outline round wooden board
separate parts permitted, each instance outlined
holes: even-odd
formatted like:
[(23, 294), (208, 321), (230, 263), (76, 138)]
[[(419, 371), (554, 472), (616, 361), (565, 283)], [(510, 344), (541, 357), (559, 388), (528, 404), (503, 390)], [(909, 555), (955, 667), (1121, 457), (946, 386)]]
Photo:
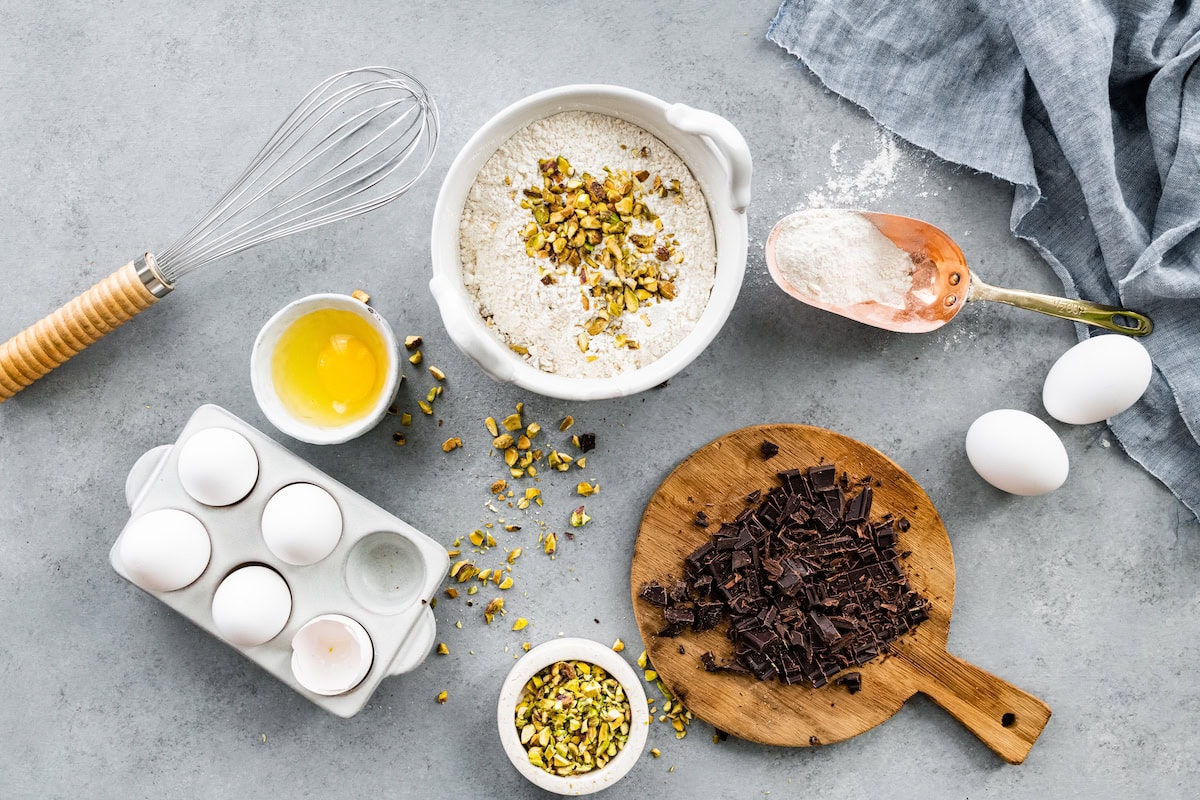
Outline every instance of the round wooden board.
[[(744, 428), (721, 437), (690, 455), (664, 480), (646, 506), (634, 551), (630, 578), (635, 615), (649, 657), (664, 683), (696, 716), (737, 737), (765, 744), (799, 746), (834, 743), (858, 735), (891, 717), (926, 681), (912, 665), (947, 663), (946, 645), (955, 587), (953, 557), (945, 528), (929, 497), (907, 473), (879, 451), (853, 439), (828, 430), (796, 424), (775, 424)], [(636, 596), (645, 582), (682, 577), (683, 561), (723, 521), (731, 520), (746, 507), (745, 496), (753, 490), (778, 486), (777, 471), (832, 462), (853, 481), (870, 475), (876, 482), (871, 519), (876, 520), (889, 512), (912, 523), (908, 531), (899, 533), (898, 552), (910, 554), (900, 561), (911, 584), (928, 602), (929, 619), (892, 644), (894, 654), (879, 657), (861, 668), (862, 690), (853, 695), (833, 682), (819, 689), (758, 680), (747, 674), (704, 671), (698, 656), (711, 650), (720, 662), (732, 658), (732, 646), (725, 634), (725, 624), (699, 634), (689, 629), (677, 637), (660, 637), (656, 634), (665, 627), (661, 610)], [(765, 459), (760, 448), (765, 440), (780, 446), (778, 455)], [(700, 509), (713, 521), (707, 530), (692, 522)]]

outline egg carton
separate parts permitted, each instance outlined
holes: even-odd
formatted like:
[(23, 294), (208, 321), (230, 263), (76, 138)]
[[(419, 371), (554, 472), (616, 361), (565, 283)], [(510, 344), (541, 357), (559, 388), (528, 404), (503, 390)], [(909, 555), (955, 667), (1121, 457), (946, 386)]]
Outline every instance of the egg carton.
[[(125, 495), (132, 515), (121, 536), (143, 515), (159, 509), (177, 509), (194, 515), (206, 528), (212, 543), (208, 567), (194, 582), (178, 590), (162, 592), (142, 589), (235, 649), (317, 705), (338, 716), (349, 718), (362, 709), (383, 678), (408, 672), (423, 662), (434, 645), (436, 625), (430, 602), (448, 567), (447, 551), (434, 540), (322, 472), (221, 407), (206, 404), (193, 413), (175, 444), (152, 448), (137, 461), (126, 480)], [(353, 689), (335, 696), (316, 694), (299, 683), (291, 671), (292, 637), (307, 621), (324, 614), (342, 614), (359, 622), (371, 638), (374, 658), (366, 677)], [(296, 483), (312, 483), (326, 490), (338, 504), (343, 518), (342, 536), (329, 556), (309, 566), (294, 566), (279, 559), (268, 549), (261, 532), (261, 517), (268, 500), (281, 488)], [(227, 642), (215, 626), (211, 611), (213, 596), (220, 582), (235, 569), (249, 565), (269, 566), (283, 578), (291, 591), (292, 613), (281, 632), (265, 644), (246, 647)], [(178, 454), (189, 437), (208, 428), (228, 428), (247, 438), (260, 461), (257, 481), (248, 495), (234, 505), (219, 507), (203, 505), (188, 494), (178, 478)], [(120, 536), (110, 552), (110, 564), (119, 575), (137, 585), (120, 562)]]

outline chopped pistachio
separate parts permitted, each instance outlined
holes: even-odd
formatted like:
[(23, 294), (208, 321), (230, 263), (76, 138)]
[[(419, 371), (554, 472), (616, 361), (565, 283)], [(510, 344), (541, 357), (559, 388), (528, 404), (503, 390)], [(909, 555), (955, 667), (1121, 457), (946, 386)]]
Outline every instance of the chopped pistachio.
[(461, 438), (457, 437), (450, 437), (442, 444), (442, 450), (447, 453), (459, 448), (463, 445)]
[(429, 366), (428, 370), (435, 379), (439, 381), (443, 381), (447, 378), (444, 372), (435, 366)]
[(498, 479), (492, 483), (490, 490), (492, 494), (499, 494), (504, 492), (507, 488), (507, 482), (503, 479)]
[(618, 637), (614, 642), (611, 649), (615, 652), (621, 652), (625, 649), (625, 645), (623, 641)]
[(426, 398), (427, 403), (433, 403), (436, 398), (441, 394), (441, 386), (435, 386), (430, 389), (427, 393)]
[(483, 545), (485, 541), (485, 536), (482, 530), (476, 530), (467, 536), (472, 545), (479, 547)]
[(489, 416), (485, 420), (485, 426), (491, 435), (494, 437), (498, 435), (498, 428), (495, 419)]
[(657, 748), (653, 748), (649, 751), (654, 758), (659, 758), (661, 755), (661, 751)]
[(527, 426), (525, 435), (531, 440), (536, 437), (541, 430), (540, 424), (536, 422), (532, 422)]
[(531, 649), (531, 643), (529, 642), (524, 642), (522, 645), (522, 649), (527, 652)]
[(436, 697), (436, 703), (443, 704), (447, 703), (448, 695), (447, 691), (443, 690)]
[(648, 659), (646, 651), (642, 651), (636, 660), (636, 663), (639, 668), (645, 669), (648, 663)]
[(418, 401), (418, 405), (423, 413), (427, 415), (432, 415), (433, 411), (432, 406), (427, 402), (423, 400)]
[(528, 620), (522, 617), (518, 617), (515, 621), (512, 627), (512, 631), (519, 631), (525, 628), (528, 624)]
[(515, 442), (514, 437), (510, 434), (506, 433), (496, 437), (493, 441), (493, 447), (498, 450), (507, 450), (513, 446)]
[[(513, 585), (513, 581), (511, 576), (506, 576), (501, 580), (499, 581), (498, 585), (501, 590), (505, 590), (510, 589)], [(497, 570), (497, 576), (499, 573)]]
[(412, 336), (406, 336), (404, 343), (406, 349), (411, 350), (417, 349), (422, 345), (423, 341), (422, 337), (414, 335)]
[(572, 513), (570, 517), (570, 524), (574, 527), (581, 527), (593, 519), (585, 513), (584, 506), (578, 506)]
[(422, 354), (420, 350), (416, 350), (408, 359), (411, 364), (415, 366), (421, 364), (422, 360)]
[(370, 295), (361, 289), (356, 289), (351, 294), (352, 298), (364, 304), (368, 304), (370, 300)]
[(590, 496), (599, 492), (600, 488), (598, 483), (594, 485), (585, 481), (577, 484), (576, 490), (578, 495), (583, 496)]
[(543, 550), (548, 555), (553, 555), (556, 550), (556, 546), (557, 538), (555, 532), (551, 532), (546, 535), (543, 544)]
[(471, 585), (468, 590), (468, 595), (475, 595), (478, 591), (479, 586), (475, 585)]
[(401, 414), (400, 420), (400, 424), (404, 426), (410, 426), (412, 421), (412, 416), (410, 412), (405, 412)]
[(437, 653), (440, 655), (449, 655), (450, 653), (448, 646), (444, 642), (438, 644), (437, 649)]
[(449, 587), (445, 590), (445, 594), (450, 598), (453, 599), (457, 598), (459, 594), (457, 589), (453, 587)]
[(510, 551), (506, 559), (507, 563), (511, 564), (514, 563), (517, 558), (519, 558), (522, 552), (522, 548), (518, 547)]
[(559, 425), (559, 430), (564, 432), (570, 428), (574, 423), (574, 418), (568, 415), (562, 419)]
[(496, 614), (504, 614), (504, 602), (503, 598), (497, 597), (490, 602), (485, 609), (484, 614), (485, 621), (488, 625), (492, 622)]
[(519, 430), (523, 427), (520, 412), (507, 416), (502, 422), (502, 425), (506, 430), (511, 432)]

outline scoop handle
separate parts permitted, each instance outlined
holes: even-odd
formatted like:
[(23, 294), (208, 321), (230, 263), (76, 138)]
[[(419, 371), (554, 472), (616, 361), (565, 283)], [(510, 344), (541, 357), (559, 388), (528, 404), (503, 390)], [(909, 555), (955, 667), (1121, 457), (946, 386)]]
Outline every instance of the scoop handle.
[(920, 661), (905, 659), (912, 669), (916, 690), (927, 696), (962, 724), (992, 750), (1011, 765), (1022, 763), (1049, 720), (1052, 711), (1044, 702), (994, 675), (943, 650), (922, 652)]
[(10, 398), (78, 353), (156, 302), (170, 287), (160, 279), (155, 269), (147, 270), (145, 258), (130, 262), (57, 310), (19, 333), (0, 346), (0, 404)]
[(997, 287), (985, 283), (972, 274), (969, 299), (997, 302), (1028, 310), (1133, 336), (1145, 336), (1152, 332), (1153, 326), (1150, 318), (1136, 311), (1090, 302)]

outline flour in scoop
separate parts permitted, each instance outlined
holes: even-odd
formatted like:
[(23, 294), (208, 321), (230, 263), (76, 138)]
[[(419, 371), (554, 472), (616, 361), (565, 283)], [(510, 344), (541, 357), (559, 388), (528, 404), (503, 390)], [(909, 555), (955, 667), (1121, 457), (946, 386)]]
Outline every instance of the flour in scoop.
[(460, 255), (464, 285), (483, 319), (498, 338), (535, 368), (572, 378), (610, 377), (650, 364), (675, 346), (694, 328), (708, 302), (715, 279), (716, 249), (712, 222), (703, 193), (684, 162), (660, 140), (638, 126), (607, 115), (571, 111), (538, 120), (511, 136), (483, 166), (469, 192), (460, 222)]
[(776, 267), (788, 283), (804, 295), (825, 305), (843, 307), (871, 301), (884, 305), (904, 307), (906, 295), (912, 287), (913, 262), (909, 254), (881, 233), (867, 218), (853, 211), (833, 209), (815, 209), (789, 216), (781, 222), (774, 253)]

